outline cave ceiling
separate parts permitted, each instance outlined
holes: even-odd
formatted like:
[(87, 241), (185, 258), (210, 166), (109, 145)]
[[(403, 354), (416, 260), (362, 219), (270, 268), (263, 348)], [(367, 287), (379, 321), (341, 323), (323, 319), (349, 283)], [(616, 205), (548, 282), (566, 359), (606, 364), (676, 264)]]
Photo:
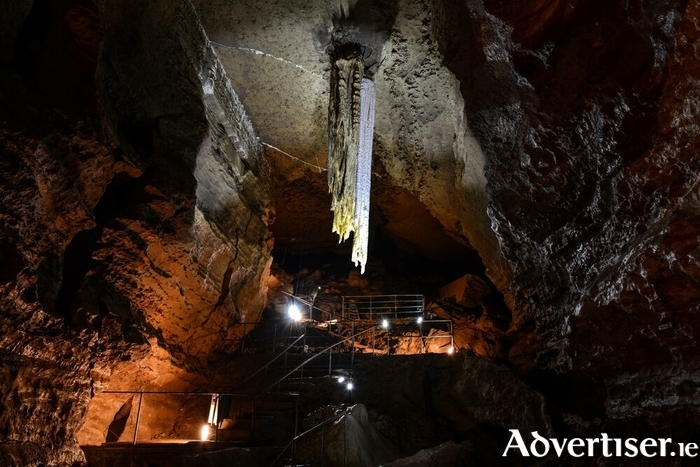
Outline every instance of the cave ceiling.
[[(335, 45), (352, 42), (362, 45), (367, 73), (375, 81), (378, 93), (374, 142), (374, 222), (405, 250), (418, 252), (442, 261), (463, 257), (470, 243), (460, 225), (460, 212), (449, 208), (448, 195), (437, 180), (467, 178), (481, 190), (483, 182), (481, 155), (478, 146), (469, 136), (458, 81), (442, 63), (437, 44), (431, 35), (429, 9), (423, 4), (403, 4), (393, 1), (359, 2), (346, 13), (325, 2), (194, 2), (195, 9), (219, 57), (259, 136), (267, 159), (271, 162), (279, 221), (272, 225), (277, 247), (299, 252), (328, 251), (346, 252), (330, 229), (329, 195), (325, 186), (328, 151), (328, 114), (330, 53)], [(469, 167), (455, 165), (455, 160), (468, 161)]]

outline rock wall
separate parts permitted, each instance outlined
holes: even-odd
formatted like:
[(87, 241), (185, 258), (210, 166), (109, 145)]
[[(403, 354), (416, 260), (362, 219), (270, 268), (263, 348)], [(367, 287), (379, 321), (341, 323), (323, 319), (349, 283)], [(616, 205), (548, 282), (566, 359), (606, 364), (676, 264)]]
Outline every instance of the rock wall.
[[(75, 439), (93, 395), (101, 390), (190, 389), (201, 381), (176, 367), (202, 370), (215, 350), (234, 345), (243, 334), (237, 323), (258, 320), (264, 304), (270, 260), (267, 226), (272, 215), (265, 183), (266, 171), (257, 137), (194, 16), (188, 2), (73, 2), (47, 7), (44, 2), (3, 5), (2, 78), (0, 117), (0, 250), (3, 265), (0, 283), (2, 382), (3, 409), (0, 414), (0, 450), (6, 465), (73, 465), (84, 461)], [(85, 90), (72, 88), (91, 82), (91, 98), (79, 101)], [(53, 56), (76, 59), (66, 70)], [(77, 92), (66, 105), (65, 88)], [(45, 81), (53, 74), (55, 83)]]
[[(488, 214), (513, 277), (502, 290), (513, 313), (511, 361), (525, 371), (564, 373), (578, 383), (566, 387), (573, 392), (612, 396), (600, 413), (617, 420), (633, 418), (659, 428), (662, 411), (698, 413), (695, 402), (653, 393), (649, 387), (664, 387), (663, 395), (683, 393), (683, 387), (697, 387), (692, 376), (697, 361), (698, 238), (697, 115), (697, 50), (691, 46), (700, 33), (697, 27), (699, 9), (695, 2), (622, 3), (537, 1), (521, 5), (467, 0), (434, 2), (434, 31), (446, 64), (459, 80), (470, 125), (484, 153)], [(628, 383), (640, 389), (632, 404), (622, 396)], [(579, 409), (559, 399), (566, 411)], [(668, 379), (672, 367), (680, 376)], [(687, 432), (699, 431), (694, 422)], [(549, 395), (558, 398), (550, 385)]]

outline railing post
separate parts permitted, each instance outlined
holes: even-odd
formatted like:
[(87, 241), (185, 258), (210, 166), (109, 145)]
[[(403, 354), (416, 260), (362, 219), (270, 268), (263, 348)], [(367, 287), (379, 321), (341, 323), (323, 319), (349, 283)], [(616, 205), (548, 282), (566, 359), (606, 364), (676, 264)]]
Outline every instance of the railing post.
[(140, 392), (139, 402), (135, 424), (133, 441), (133, 445), (135, 446), (137, 441), (137, 433), (140, 421), (140, 416), (142, 404), (143, 394), (143, 392)]
[(328, 373), (329, 377), (331, 376), (332, 372), (332, 348), (330, 348), (329, 351), (329, 358)]
[(297, 395), (294, 400), (295, 400), (295, 414), (294, 431), (294, 435), (295, 439), (298, 434), (298, 402), (299, 398)]
[(342, 297), (341, 314), (341, 319), (344, 320), (345, 318), (345, 296)]
[(302, 388), (303, 380), (304, 366), (302, 366), (301, 369), (299, 383), (299, 392), (301, 392)]
[(347, 417), (347, 413), (344, 418), (344, 467), (347, 467)]
[(419, 337), (421, 349), (421, 354), (424, 354), (425, 352), (425, 348), (423, 335), (422, 328), (422, 322), (418, 324), (419, 330)]
[(374, 319), (373, 318), (373, 308), (372, 297), (371, 294), (369, 298), (370, 300), (370, 304), (369, 309), (370, 307), (370, 320)]
[(355, 344), (355, 332), (354, 321), (352, 321), (351, 324), (352, 345), (351, 354), (351, 362), (350, 366), (352, 367), (354, 364)]
[(253, 395), (253, 408), (251, 418), (251, 434), (254, 440), (256, 436), (255, 431), (255, 423), (256, 419), (255, 415), (256, 409), (256, 395)]
[(321, 467), (323, 467), (324, 463), (325, 451), (325, 423), (322, 427), (321, 440)]
[(390, 355), (390, 341), (389, 332), (389, 328), (387, 328), (386, 331), (387, 349), (387, 355)]
[(218, 394), (216, 401), (214, 424), (215, 422), (215, 445), (218, 444), (218, 440), (219, 420), (219, 413), (221, 394)]
[(272, 351), (273, 355), (275, 354), (276, 346), (277, 325), (277, 323), (276, 322), (274, 326), (273, 337), (273, 344)]

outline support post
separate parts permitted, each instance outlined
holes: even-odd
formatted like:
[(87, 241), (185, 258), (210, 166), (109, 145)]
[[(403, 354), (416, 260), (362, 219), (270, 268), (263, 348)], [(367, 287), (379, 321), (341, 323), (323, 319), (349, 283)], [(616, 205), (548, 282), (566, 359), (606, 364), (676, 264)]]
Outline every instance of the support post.
[(221, 394), (218, 394), (216, 400), (216, 405), (214, 418), (215, 428), (215, 445), (218, 444), (218, 440), (219, 420), (219, 405), (221, 397)]
[(347, 446), (348, 442), (347, 431), (347, 413), (344, 417), (344, 446), (343, 450), (344, 456), (344, 467), (347, 467)]
[(251, 418), (251, 426), (252, 436), (255, 440), (256, 435), (255, 432), (256, 432), (255, 428), (256, 418), (256, 408), (257, 410), (256, 401), (256, 395), (253, 395), (253, 408)]
[(321, 441), (321, 467), (325, 466), (324, 465), (325, 449), (325, 422), (322, 426)]
[(351, 368), (354, 364), (355, 346), (355, 331), (354, 320), (351, 324), (352, 345), (351, 354)]
[(299, 391), (300, 393), (302, 389), (303, 379), (304, 367), (306, 366), (302, 366), (301, 369), (299, 383)]
[(277, 328), (277, 324), (276, 322), (274, 326), (273, 337), (273, 345), (272, 352), (274, 356), (276, 349), (276, 342)]
[(140, 392), (139, 402), (135, 424), (133, 441), (133, 445), (135, 446), (137, 441), (137, 434), (139, 426), (140, 420), (140, 416), (142, 404), (143, 396), (143, 392)]

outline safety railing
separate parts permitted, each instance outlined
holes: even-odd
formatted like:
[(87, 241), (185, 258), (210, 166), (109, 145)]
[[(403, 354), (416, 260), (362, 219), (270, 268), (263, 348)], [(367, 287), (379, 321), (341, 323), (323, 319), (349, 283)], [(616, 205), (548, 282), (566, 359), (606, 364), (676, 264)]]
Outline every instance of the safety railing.
[[(229, 326), (233, 329), (232, 333), (242, 337), (220, 339), (217, 349), (231, 354), (254, 353), (273, 353), (284, 352), (290, 343), (307, 332), (309, 328), (317, 326), (318, 322), (311, 320), (305, 320), (300, 322), (282, 321), (264, 324), (258, 323), (259, 328), (252, 332), (245, 332), (256, 327), (251, 323), (237, 323)], [(321, 341), (322, 336), (307, 335), (305, 345), (310, 341)]]
[[(296, 344), (300, 341), (306, 337), (306, 332), (296, 338), (284, 351), (276, 355), (266, 364), (253, 373), (243, 380), (236, 384), (236, 387), (241, 387), (253, 380), (257, 376), (262, 374), (264, 377), (264, 381), (266, 381), (269, 368), (276, 362), (281, 358), (284, 357), (286, 363), (286, 356), (290, 349), (294, 348)], [(265, 384), (263, 381), (263, 385)]]
[[(342, 465), (347, 467), (348, 459), (347, 412), (343, 412), (321, 422), (313, 427), (294, 437), (283, 449), (270, 465), (270, 467), (276, 467), (281, 465), (288, 466), (286, 465), (298, 466), (298, 444), (312, 435), (321, 431), (320, 450), (319, 457), (313, 465), (324, 466), (326, 459), (326, 430), (329, 425), (335, 424), (342, 419), (343, 423), (343, 436)], [(329, 459), (332, 465), (339, 465), (340, 459)], [(316, 453), (312, 451), (310, 457), (316, 457)], [(284, 456), (289, 452), (289, 457)]]
[[(298, 412), (298, 394), (277, 393), (270, 394), (140, 391), (103, 391), (93, 398), (92, 406), (99, 408), (100, 413), (88, 413), (87, 422), (92, 433), (108, 433), (103, 440), (88, 434), (79, 434), (80, 445), (131, 445), (159, 443), (179, 444), (193, 442), (207, 442), (224, 447), (234, 445), (278, 446), (297, 434)], [(109, 413), (109, 417), (104, 417), (103, 413)]]
[(395, 318), (415, 316), (423, 316), (425, 307), (424, 299), (423, 295), (383, 295), (361, 296), (342, 296), (342, 319), (355, 319), (368, 320), (391, 317)]
[[(298, 390), (301, 390), (305, 369), (311, 366), (312, 362), (316, 362), (316, 375), (320, 373), (331, 375), (334, 369), (346, 369), (354, 366), (356, 353), (378, 355), (429, 353), (451, 353), (455, 351), (453, 324), (451, 320), (423, 320), (420, 316), (417, 320), (407, 319), (387, 320), (380, 324), (370, 324), (368, 328), (351, 321), (349, 328), (350, 335), (316, 352), (290, 370), (288, 369), (290, 356), (288, 352), (284, 354), (282, 370), (284, 375), (267, 387), (266, 391), (271, 391), (275, 386), (280, 390), (280, 384), (294, 375), (298, 374)], [(304, 348), (310, 347), (305, 343), (309, 338), (305, 336), (301, 341), (297, 340)], [(356, 333), (358, 326), (365, 328)], [(326, 358), (318, 364), (324, 355)]]
[(332, 358), (333, 354), (333, 349), (349, 342), (351, 343), (351, 354), (350, 367), (354, 363), (353, 359), (354, 355), (354, 343), (357, 338), (369, 332), (374, 330), (374, 327), (355, 333), (353, 331), (352, 335), (337, 342), (312, 355), (276, 381), (267, 387), (267, 392), (271, 391), (276, 386), (280, 389), (280, 384), (292, 375), (298, 371), (300, 371), (299, 383), (303, 382), (303, 374), (304, 368), (319, 357), (328, 353), (329, 357), (328, 362), (328, 375), (332, 374), (333, 366), (333, 362)]

